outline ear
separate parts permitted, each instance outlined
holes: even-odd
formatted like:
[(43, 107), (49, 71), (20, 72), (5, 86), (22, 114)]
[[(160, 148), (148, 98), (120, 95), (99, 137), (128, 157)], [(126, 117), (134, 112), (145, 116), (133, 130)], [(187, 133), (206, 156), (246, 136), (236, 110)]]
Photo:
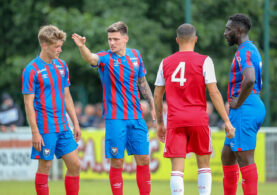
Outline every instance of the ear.
[(129, 39), (129, 36), (127, 34), (124, 38), (126, 42), (127, 43)]
[(236, 28), (236, 32), (239, 38), (242, 34), (246, 33), (245, 32), (245, 29), (241, 26), (237, 26)]
[(198, 36), (197, 38), (196, 34), (194, 40), (195, 44), (196, 44), (198, 40)]
[(179, 45), (180, 42), (177, 36), (176, 38), (176, 43)]
[(47, 47), (47, 43), (42, 43), (41, 46), (42, 49), (46, 49)]

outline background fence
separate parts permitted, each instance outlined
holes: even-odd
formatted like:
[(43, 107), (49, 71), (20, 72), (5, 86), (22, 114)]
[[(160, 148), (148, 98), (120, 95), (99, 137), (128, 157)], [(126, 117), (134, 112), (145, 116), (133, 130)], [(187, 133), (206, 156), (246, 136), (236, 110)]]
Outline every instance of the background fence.
[[(37, 161), (30, 159), (32, 140), (31, 132), (29, 127), (16, 128), (16, 131), (12, 133), (0, 133), (0, 180), (30, 180), (34, 179), (35, 174), (37, 167)], [(83, 131), (82, 138), (79, 144), (79, 154), (81, 161), (82, 170), (81, 173), (81, 179), (108, 179), (109, 164), (109, 160), (105, 159), (104, 150), (104, 130), (87, 129)], [(255, 155), (255, 159), (258, 167), (259, 177), (259, 182), (270, 181), (277, 181), (277, 127), (272, 127), (268, 128), (261, 128), (257, 140), (257, 146)], [(153, 180), (165, 180), (169, 179), (170, 164), (168, 159), (164, 159), (162, 156), (163, 150), (163, 144), (159, 143), (154, 130), (150, 131), (150, 167)], [(212, 133), (214, 152), (211, 159), (211, 167), (213, 171), (213, 179), (218, 181), (222, 179), (222, 171), (220, 159), (220, 154), (224, 139), (224, 132), (216, 129), (212, 129)], [(192, 181), (197, 179), (197, 169), (194, 155), (188, 155), (185, 167), (186, 167), (184, 179), (188, 181)], [(54, 159), (51, 171), (50, 178), (54, 180), (61, 179), (63, 178), (65, 168), (61, 160)], [(123, 176), (126, 179), (135, 179), (135, 163), (132, 157), (125, 155), (124, 173)]]

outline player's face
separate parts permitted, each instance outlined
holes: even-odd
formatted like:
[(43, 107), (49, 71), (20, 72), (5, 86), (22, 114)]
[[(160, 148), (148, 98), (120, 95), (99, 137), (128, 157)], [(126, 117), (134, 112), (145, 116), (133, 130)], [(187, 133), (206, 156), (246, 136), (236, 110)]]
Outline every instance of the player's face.
[(231, 46), (235, 44), (237, 44), (238, 40), (237, 35), (237, 29), (236, 25), (232, 24), (232, 21), (228, 20), (228, 21), (225, 28), (224, 35), (225, 38), (228, 42), (229, 46)]
[(120, 53), (124, 50), (125, 50), (127, 42), (128, 42), (128, 37), (127, 35), (123, 35), (119, 32), (109, 32), (108, 35), (108, 41), (111, 52), (116, 53)]
[(58, 58), (60, 54), (62, 51), (62, 49), (63, 41), (60, 41), (60, 40), (52, 44), (46, 44), (45, 49), (45, 51), (47, 55), (50, 59), (54, 59)]

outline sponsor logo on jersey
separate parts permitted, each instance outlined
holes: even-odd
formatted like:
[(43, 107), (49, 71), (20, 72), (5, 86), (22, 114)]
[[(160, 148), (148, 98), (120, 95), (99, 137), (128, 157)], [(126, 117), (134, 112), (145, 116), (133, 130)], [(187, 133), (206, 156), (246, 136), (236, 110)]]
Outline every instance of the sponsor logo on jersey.
[(60, 65), (56, 65), (57, 68), (64, 68)]
[(114, 66), (120, 66), (120, 63), (116, 60), (114, 60)]
[(43, 151), (43, 155), (46, 157), (48, 157), (50, 154), (50, 149), (46, 149), (46, 147)]
[(137, 67), (138, 65), (138, 63), (137, 58), (130, 58), (134, 66)]
[(45, 67), (44, 69), (39, 70), (38, 73), (40, 73), (46, 71)]
[(118, 152), (118, 148), (116, 147), (112, 147), (111, 150), (111, 154), (115, 156), (115, 154), (116, 156)]

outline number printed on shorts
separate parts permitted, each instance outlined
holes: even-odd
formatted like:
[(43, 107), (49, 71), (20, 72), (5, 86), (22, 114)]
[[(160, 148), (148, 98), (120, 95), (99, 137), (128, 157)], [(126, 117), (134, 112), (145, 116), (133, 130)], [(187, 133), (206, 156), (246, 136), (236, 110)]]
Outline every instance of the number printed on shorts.
[[(180, 86), (184, 86), (185, 81), (186, 83), (185, 72), (185, 62), (180, 62), (179, 64), (171, 76), (171, 82), (179, 82), (180, 84)], [(179, 71), (181, 71), (180, 74), (180, 78), (176, 78), (176, 76)]]

